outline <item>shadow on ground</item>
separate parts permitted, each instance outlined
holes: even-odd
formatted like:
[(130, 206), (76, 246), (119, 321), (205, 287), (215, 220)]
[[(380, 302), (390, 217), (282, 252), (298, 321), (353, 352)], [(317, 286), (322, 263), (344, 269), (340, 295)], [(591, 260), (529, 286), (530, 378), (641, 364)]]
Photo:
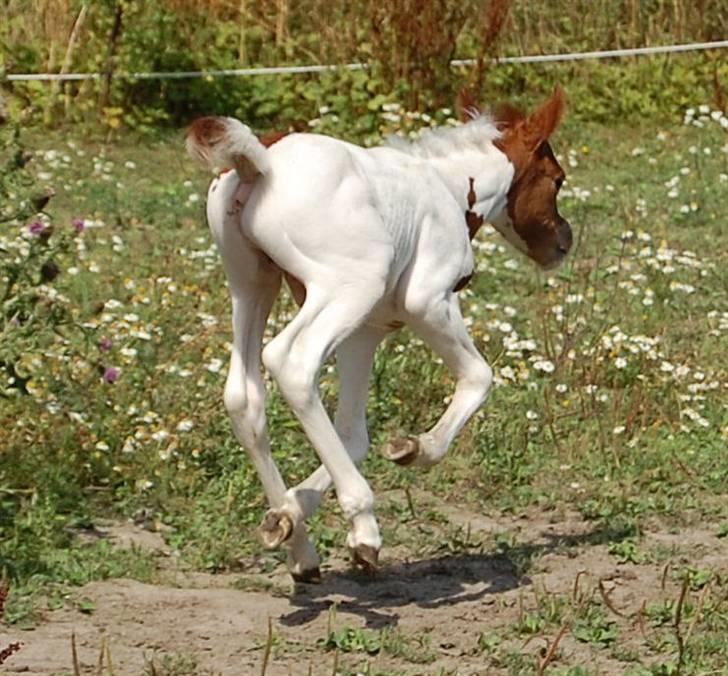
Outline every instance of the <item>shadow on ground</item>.
[(488, 602), (488, 598), (531, 583), (527, 574), (534, 562), (543, 555), (555, 551), (565, 551), (585, 545), (595, 545), (628, 537), (634, 534), (633, 529), (610, 526), (599, 526), (589, 531), (578, 534), (541, 533), (536, 543), (501, 544), (497, 552), (485, 552), (443, 555), (425, 560), (384, 565), (373, 577), (353, 570), (324, 571), (322, 584), (298, 584), (289, 599), (293, 610), (281, 616), (279, 621), (285, 626), (298, 626), (310, 622), (335, 606), (342, 611), (362, 617), (369, 628), (396, 626), (399, 621), (398, 608), (415, 606), (425, 609), (431, 609), (481, 601)]
[(298, 585), (289, 599), (294, 611), (280, 617), (279, 621), (285, 626), (296, 626), (310, 622), (329, 610), (334, 604), (342, 611), (363, 617), (367, 627), (397, 626), (399, 619), (397, 608), (414, 605), (423, 608), (435, 608), (477, 601), (487, 596), (506, 591), (530, 582), (527, 578), (519, 580), (509, 559), (501, 555), (466, 554), (445, 556), (423, 561), (401, 563), (381, 568), (376, 575), (370, 576), (354, 571), (327, 571), (321, 584), (313, 585)]

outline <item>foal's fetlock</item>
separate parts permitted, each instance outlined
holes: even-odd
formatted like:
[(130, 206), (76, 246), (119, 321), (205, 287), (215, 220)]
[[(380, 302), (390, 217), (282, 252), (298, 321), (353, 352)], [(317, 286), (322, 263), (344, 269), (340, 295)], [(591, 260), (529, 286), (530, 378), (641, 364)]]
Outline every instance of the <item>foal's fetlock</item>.
[(388, 442), (382, 449), (382, 455), (386, 458), (402, 466), (410, 465), (415, 462), (422, 451), (419, 439), (413, 436), (396, 437)]
[(265, 515), (258, 529), (259, 536), (264, 546), (269, 549), (275, 549), (285, 542), (291, 537), (294, 527), (294, 521), (292, 516), (283, 510), (270, 509)]
[(364, 572), (371, 575), (377, 572), (378, 564), (379, 549), (373, 546), (365, 544), (358, 544), (350, 550), (353, 563)]
[(290, 573), (295, 583), (313, 584), (321, 582), (320, 558), (315, 548), (308, 537), (305, 527), (301, 524), (293, 533), (287, 544), (288, 551), (287, 558), (287, 565)]
[(298, 572), (291, 571), (291, 576), (294, 582), (298, 584), (318, 584), (322, 581), (320, 569), (317, 565), (317, 567), (300, 571)]

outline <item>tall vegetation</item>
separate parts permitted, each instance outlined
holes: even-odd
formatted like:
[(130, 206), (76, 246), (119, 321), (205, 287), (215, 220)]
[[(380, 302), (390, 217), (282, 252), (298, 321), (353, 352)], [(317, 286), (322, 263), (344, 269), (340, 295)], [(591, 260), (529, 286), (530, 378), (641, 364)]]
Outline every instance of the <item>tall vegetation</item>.
[[(139, 0), (5, 0), (0, 33), (0, 68), (8, 72), (96, 72), (98, 79), (57, 83), (0, 83), (11, 92), (12, 110), (29, 109), (48, 123), (102, 120), (111, 130), (122, 125), (155, 126), (162, 122), (180, 123), (203, 111), (240, 115), (264, 127), (313, 116), (319, 106), (340, 103), (346, 115), (358, 117), (383, 101), (399, 101), (414, 109), (448, 104), (462, 85), (471, 85), (492, 99), (550, 87), (555, 79), (577, 81), (577, 113), (593, 119), (616, 114), (649, 114), (664, 110), (663, 96), (682, 106), (697, 87), (719, 100), (726, 73), (711, 56), (662, 57), (641, 62), (625, 61), (597, 68), (583, 63), (554, 66), (488, 67), (492, 55), (595, 49), (717, 39), (728, 34), (728, 7), (719, 0), (615, 0), (596, 4), (587, 0), (552, 0), (548, 3), (519, 0), (369, 0), (357, 3), (331, 3), (324, 0), (266, 0), (167, 0), (152, 4)], [(130, 72), (178, 71), (310, 63), (348, 63), (361, 60), (372, 66), (367, 72), (266, 77), (154, 80), (129, 77)], [(474, 58), (477, 64), (454, 73), (448, 64), (452, 58)], [(630, 94), (614, 98), (616, 90)]]
[[(607, 48), (718, 39), (728, 34), (728, 10), (722, 0), (614, 0), (602, 3), (580, 0), (372, 0), (353, 3), (332, 3), (321, 0), (265, 0), (166, 0), (156, 3), (139, 0), (3, 0), (5, 20), (0, 28), (0, 68), (8, 72), (96, 72), (98, 79), (61, 83), (2, 83), (12, 94), (13, 110), (29, 109), (48, 123), (100, 119), (112, 129), (122, 124), (155, 125), (162, 121), (183, 122), (201, 111), (237, 114), (264, 125), (308, 117), (321, 105), (329, 105), (337, 98), (354, 106), (353, 115), (361, 114), (373, 97), (389, 97), (414, 108), (448, 104), (463, 84), (474, 85), (494, 97), (551, 86), (552, 81), (576, 76), (585, 90), (578, 92), (577, 112), (590, 117), (618, 113), (649, 113), (653, 103), (667, 92), (679, 104), (698, 87), (708, 92), (719, 87), (722, 74), (712, 57), (662, 57), (637, 64), (627, 61), (596, 69), (593, 64), (488, 69), (489, 57), (496, 53), (517, 54)], [(327, 76), (265, 77), (165, 80), (152, 80), (129, 77), (134, 72), (198, 70), (263, 65), (348, 62), (369, 62), (371, 70), (359, 75), (343, 72)], [(619, 89), (636, 93), (630, 98), (593, 105), (593, 99)], [(450, 58), (476, 58), (476, 66), (452, 72)]]

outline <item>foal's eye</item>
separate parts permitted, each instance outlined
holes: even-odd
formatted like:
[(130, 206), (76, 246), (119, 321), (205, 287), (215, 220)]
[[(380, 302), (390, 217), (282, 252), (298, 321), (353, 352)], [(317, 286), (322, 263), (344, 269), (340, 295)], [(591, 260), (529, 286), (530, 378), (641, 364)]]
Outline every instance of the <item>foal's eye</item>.
[(555, 179), (555, 184), (557, 191), (560, 190), (563, 184), (564, 180), (563, 178), (559, 178)]

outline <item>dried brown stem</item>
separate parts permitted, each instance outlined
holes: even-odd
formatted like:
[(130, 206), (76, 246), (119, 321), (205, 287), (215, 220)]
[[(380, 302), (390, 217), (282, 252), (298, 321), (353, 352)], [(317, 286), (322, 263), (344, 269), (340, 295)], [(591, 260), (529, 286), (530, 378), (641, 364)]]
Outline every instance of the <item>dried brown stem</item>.
[(76, 643), (75, 631), (73, 631), (71, 635), (71, 642), (72, 656), (73, 668), (74, 676), (81, 676), (81, 672)]
[(670, 564), (668, 563), (664, 566), (661, 578), (661, 590), (665, 591), (666, 585), (666, 581), (667, 575), (670, 569)]
[(268, 630), (266, 642), (263, 657), (261, 668), (261, 676), (265, 676), (267, 669), (273, 642), (273, 635), (272, 620), (269, 616), (268, 621)]
[(578, 600), (579, 584), (580, 580), (583, 575), (587, 575), (587, 572), (581, 569), (577, 574), (575, 578), (572, 593), (573, 600), (576, 601)]
[(682, 610), (689, 586), (689, 579), (685, 575), (683, 582), (677, 604), (676, 605), (673, 626), (677, 644), (678, 652), (678, 657), (677, 674), (682, 674), (682, 666), (684, 661), (685, 643), (680, 627), (682, 618)]
[(684, 642), (686, 646), (689, 641), (697, 622), (701, 615), (704, 604), (711, 584), (708, 582), (702, 590), (698, 600), (694, 615), (688, 628), (688, 630), (685, 635)]
[(605, 604), (612, 612), (618, 616), (623, 618), (628, 617), (627, 615), (616, 608), (611, 600), (607, 591), (603, 584), (603, 580), (599, 580), (598, 587), (601, 597)]
[(548, 644), (548, 649), (537, 665), (537, 676), (543, 676), (546, 668), (553, 658), (560, 642), (568, 629), (567, 625), (563, 625), (553, 641)]

